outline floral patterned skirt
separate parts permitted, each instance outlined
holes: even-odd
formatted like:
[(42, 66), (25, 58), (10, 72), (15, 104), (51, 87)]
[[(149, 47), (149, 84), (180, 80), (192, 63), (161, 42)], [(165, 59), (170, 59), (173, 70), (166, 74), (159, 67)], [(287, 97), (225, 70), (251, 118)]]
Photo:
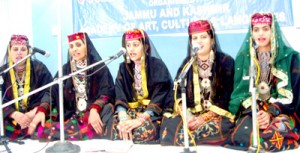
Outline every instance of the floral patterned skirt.
[[(217, 115), (212, 118), (201, 125), (197, 130), (191, 131), (192, 137), (193, 135), (194, 140), (197, 145), (202, 144), (212, 144), (217, 145), (222, 143), (230, 134), (234, 125), (234, 124), (233, 120), (229, 119), (229, 118)], [(182, 119), (180, 115), (176, 115), (178, 116), (170, 117), (171, 118), (164, 117), (162, 123), (160, 135), (161, 135), (161, 145), (170, 145), (183, 146), (184, 144), (184, 136)], [(191, 145), (195, 144), (192, 141), (191, 137), (189, 135), (189, 144)]]
[[(133, 139), (133, 143), (140, 144), (155, 144), (159, 143), (159, 133), (161, 121), (161, 117), (155, 117), (155, 116), (145, 121), (145, 123), (141, 126), (132, 130)], [(119, 135), (119, 131), (117, 127), (119, 120), (118, 115), (115, 115), (114, 117), (113, 126), (112, 137), (113, 135), (113, 140), (121, 140), (120, 136)], [(137, 111), (137, 109), (128, 109), (127, 113), (130, 117), (131, 119), (135, 119), (139, 113), (142, 113), (142, 111)]]
[[(108, 134), (111, 133), (112, 128), (113, 114), (113, 106), (110, 104), (106, 104), (100, 113), (100, 117), (102, 121), (103, 125), (102, 129), (103, 133), (101, 135), (96, 133), (96, 132), (90, 124), (88, 124), (89, 111), (84, 112), (77, 114), (75, 114), (70, 118), (64, 122), (64, 130), (65, 140), (77, 140), (98, 139), (112, 139), (112, 137)], [(58, 122), (53, 122), (49, 120), (45, 124), (45, 128), (40, 125), (37, 127), (36, 132), (30, 137), (33, 139), (38, 139), (41, 141), (48, 141), (59, 140), (60, 138), (60, 123)]]
[(22, 139), (30, 137), (30, 136), (27, 135), (28, 128), (22, 129), (20, 128), (22, 127), (13, 120), (11, 119), (6, 119), (4, 120), (5, 136), (6, 136), (11, 140)]
[[(299, 134), (295, 128), (295, 120), (291, 117), (281, 114), (273, 119), (270, 124), (268, 128), (264, 130), (259, 130), (259, 141), (260, 147), (267, 151), (280, 151), (298, 148)], [(239, 150), (248, 150), (249, 147), (252, 146), (252, 142), (250, 142), (252, 135), (252, 115), (245, 115), (238, 120), (234, 131), (230, 137), (223, 145), (226, 147)]]

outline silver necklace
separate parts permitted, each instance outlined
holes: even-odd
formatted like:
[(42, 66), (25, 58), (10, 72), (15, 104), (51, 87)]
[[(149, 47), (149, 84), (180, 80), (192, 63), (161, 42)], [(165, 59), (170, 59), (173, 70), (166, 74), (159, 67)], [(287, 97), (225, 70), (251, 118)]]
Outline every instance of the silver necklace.
[(213, 61), (209, 60), (203, 61), (199, 60), (197, 64), (198, 65), (197, 68), (198, 68), (199, 80), (201, 80), (200, 87), (204, 90), (201, 90), (201, 102), (204, 109), (205, 110), (207, 111), (212, 104), (210, 98), (211, 85), (211, 81), (210, 81), (209, 77), (212, 76), (212, 71), (211, 73)]
[[(24, 85), (25, 75), (25, 71), (23, 71), (22, 74), (21, 80), (18, 74), (18, 72), (15, 72), (15, 74), (18, 86), (18, 97), (23, 96), (24, 94)], [(20, 100), (19, 103), (21, 110), (26, 110), (26, 108), (23, 100)]]
[(25, 75), (25, 71), (23, 71), (22, 74), (21, 80), (20, 78), (18, 74), (19, 73), (15, 73), (16, 78), (18, 86), (18, 96), (23, 96), (24, 94), (24, 85)]
[(271, 75), (270, 70), (271, 72), (271, 67), (269, 63), (270, 57), (271, 59), (271, 55), (270, 51), (266, 52), (257, 52), (260, 69), (261, 69), (260, 74), (259, 82), (260, 82), (258, 86), (259, 98), (261, 100), (267, 100), (270, 96), (270, 89)]
[[(87, 106), (87, 100), (88, 100), (86, 92), (86, 87), (87, 81), (85, 77), (82, 77), (82, 78), (76, 75), (77, 76), (73, 76), (74, 85), (75, 89), (76, 98), (77, 104), (76, 102), (77, 108), (77, 113), (78, 113), (85, 110)], [(87, 66), (87, 62), (86, 60), (78, 62), (77, 62), (74, 60), (72, 60), (72, 66), (73, 71), (77, 71), (77, 68), (83, 68)], [(84, 76), (86, 73), (87, 72), (83, 72), (78, 75)]]
[(139, 96), (143, 96), (142, 83), (142, 77), (140, 69), (140, 66), (138, 65), (136, 65), (134, 69), (134, 79), (135, 83), (134, 86), (136, 91)]

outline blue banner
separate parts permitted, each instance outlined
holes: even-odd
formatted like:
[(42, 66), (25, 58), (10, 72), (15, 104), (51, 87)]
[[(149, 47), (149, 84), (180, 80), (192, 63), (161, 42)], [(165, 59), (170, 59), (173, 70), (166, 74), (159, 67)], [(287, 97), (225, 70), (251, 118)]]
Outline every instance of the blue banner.
[(117, 36), (121, 36), (125, 30), (136, 28), (144, 29), (149, 34), (164, 34), (187, 33), (188, 24), (192, 21), (200, 19), (206, 19), (211, 21), (215, 27), (216, 31), (245, 29), (249, 26), (251, 14), (258, 12), (272, 12), (276, 15), (280, 25), (283, 26), (293, 26), (293, 21), (291, 0), (73, 0), (73, 22), (74, 32), (83, 31), (88, 33), (90, 37), (95, 38)]

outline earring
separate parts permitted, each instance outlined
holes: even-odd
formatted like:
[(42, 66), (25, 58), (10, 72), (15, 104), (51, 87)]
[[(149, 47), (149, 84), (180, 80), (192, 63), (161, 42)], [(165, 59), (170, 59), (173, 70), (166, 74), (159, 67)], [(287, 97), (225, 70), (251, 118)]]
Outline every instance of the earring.
[(143, 62), (145, 58), (145, 55), (142, 55), (141, 60)]
[(211, 50), (210, 53), (209, 62), (213, 63), (214, 61), (215, 55), (213, 50)]
[(125, 58), (126, 62), (127, 63), (129, 63), (127, 64), (131, 63), (130, 57), (129, 56), (127, 52), (126, 53), (126, 58), (125, 56), (126, 60)]

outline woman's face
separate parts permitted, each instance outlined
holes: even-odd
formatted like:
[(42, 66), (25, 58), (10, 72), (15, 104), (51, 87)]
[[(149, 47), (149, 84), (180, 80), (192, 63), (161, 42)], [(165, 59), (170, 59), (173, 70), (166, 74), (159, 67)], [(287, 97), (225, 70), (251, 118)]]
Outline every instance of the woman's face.
[[(12, 45), (10, 49), (11, 55), (11, 56), (13, 63), (15, 63), (22, 59), (23, 58), (28, 55), (29, 51), (28, 53), (28, 49), (26, 45)], [(18, 65), (19, 66), (23, 66), (25, 64), (26, 60), (23, 61), (23, 62)]]
[(143, 54), (143, 49), (144, 47), (141, 41), (139, 40), (128, 40), (130, 41), (126, 41), (126, 49), (128, 52), (129, 56), (132, 61), (136, 62), (140, 61)]
[(86, 57), (87, 53), (87, 49), (85, 44), (84, 44), (82, 39), (77, 39), (79, 40), (75, 40), (69, 43), (69, 52), (73, 59), (77, 61), (78, 60), (84, 60)]
[(252, 34), (253, 38), (258, 44), (258, 50), (267, 51), (269, 51), (271, 46), (270, 43), (271, 33), (271, 29), (270, 25), (266, 24), (256, 24), (258, 25), (254, 25), (252, 30)]
[(211, 37), (208, 33), (209, 32), (202, 32), (193, 34), (192, 33), (191, 40), (192, 45), (198, 44), (200, 47), (198, 52), (197, 53), (198, 56), (201, 56), (209, 54), (211, 49), (212, 49), (212, 45), (213, 41)]

